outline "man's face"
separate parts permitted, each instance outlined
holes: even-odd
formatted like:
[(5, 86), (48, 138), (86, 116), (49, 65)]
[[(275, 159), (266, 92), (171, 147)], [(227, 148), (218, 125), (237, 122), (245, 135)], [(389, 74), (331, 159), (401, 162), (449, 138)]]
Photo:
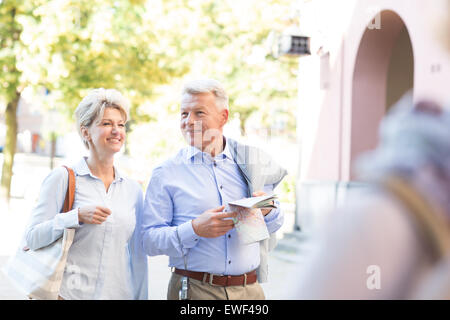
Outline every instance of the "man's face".
[(181, 114), (180, 123), (180, 128), (184, 137), (188, 144), (204, 151), (207, 146), (218, 139), (222, 139), (223, 126), (224, 126), (228, 119), (228, 110), (219, 108), (216, 104), (216, 97), (211, 93), (202, 93), (193, 95), (186, 94), (182, 97), (180, 113)]

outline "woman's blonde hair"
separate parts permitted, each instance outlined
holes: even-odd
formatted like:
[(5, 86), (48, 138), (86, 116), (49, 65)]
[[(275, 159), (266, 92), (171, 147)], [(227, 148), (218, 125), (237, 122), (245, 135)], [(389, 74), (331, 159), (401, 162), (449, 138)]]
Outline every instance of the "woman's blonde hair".
[(128, 117), (129, 103), (120, 92), (114, 89), (97, 88), (90, 91), (86, 97), (84, 97), (77, 107), (75, 111), (78, 132), (83, 141), (84, 145), (89, 149), (89, 145), (82, 135), (82, 126), (87, 128), (91, 126), (97, 118), (102, 119), (105, 109), (106, 108), (114, 108), (119, 110), (125, 122), (127, 121)]

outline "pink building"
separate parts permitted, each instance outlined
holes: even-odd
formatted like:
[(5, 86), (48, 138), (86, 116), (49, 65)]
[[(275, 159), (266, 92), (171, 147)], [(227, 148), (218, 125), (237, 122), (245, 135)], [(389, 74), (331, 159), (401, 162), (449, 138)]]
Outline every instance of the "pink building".
[(299, 115), (298, 128), (301, 141), (300, 172), (297, 184), (297, 226), (304, 228), (317, 224), (324, 216), (326, 209), (339, 203), (352, 187), (360, 186), (351, 170), (355, 160), (361, 153), (376, 147), (378, 128), (381, 120), (392, 105), (408, 91), (413, 102), (427, 97), (450, 108), (450, 49), (446, 47), (450, 32), (445, 26), (446, 19), (450, 16), (450, 0), (346, 0), (342, 1), (324, 0), (302, 0), (300, 8), (300, 25), (302, 32), (311, 37), (311, 55), (299, 58)]

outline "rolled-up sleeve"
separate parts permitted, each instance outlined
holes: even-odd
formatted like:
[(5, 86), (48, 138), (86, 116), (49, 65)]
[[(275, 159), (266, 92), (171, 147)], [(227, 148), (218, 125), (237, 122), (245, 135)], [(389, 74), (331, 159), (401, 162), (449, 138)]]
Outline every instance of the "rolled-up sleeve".
[(78, 207), (66, 213), (61, 213), (64, 202), (67, 189), (68, 179), (67, 169), (63, 168), (57, 168), (50, 173), (45, 179), (42, 184), (37, 204), (31, 214), (30, 222), (27, 228), (26, 235), (26, 241), (27, 245), (30, 249), (35, 250), (47, 246), (60, 238), (63, 234), (65, 228), (75, 228), (79, 227), (78, 212)]
[(188, 249), (195, 246), (199, 237), (194, 232), (190, 220), (178, 226), (173, 225), (172, 221), (173, 217), (173, 201), (169, 190), (166, 181), (170, 181), (163, 167), (158, 167), (154, 169), (147, 189), (144, 203), (143, 226), (142, 230), (143, 246), (146, 253), (151, 256), (160, 255), (166, 255), (174, 257), (181, 257), (183, 254), (183, 249)]

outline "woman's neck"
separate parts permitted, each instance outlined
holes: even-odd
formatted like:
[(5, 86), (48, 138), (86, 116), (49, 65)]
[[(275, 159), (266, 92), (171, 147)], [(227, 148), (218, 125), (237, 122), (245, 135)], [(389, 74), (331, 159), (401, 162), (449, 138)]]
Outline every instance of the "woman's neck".
[(86, 161), (89, 168), (92, 174), (100, 178), (114, 178), (114, 158), (112, 157), (101, 157), (96, 154), (93, 151), (89, 156)]

